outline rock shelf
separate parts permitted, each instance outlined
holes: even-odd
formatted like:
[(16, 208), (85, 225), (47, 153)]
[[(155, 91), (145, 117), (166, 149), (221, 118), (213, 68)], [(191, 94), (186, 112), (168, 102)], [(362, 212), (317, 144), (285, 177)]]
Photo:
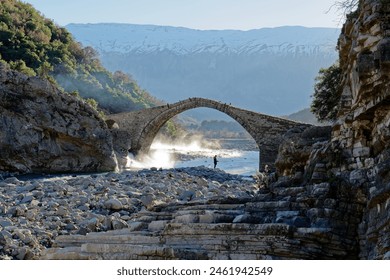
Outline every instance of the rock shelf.
[(334, 199), (329, 184), (325, 183), (303, 187), (288, 187), (273, 185), (269, 188), (261, 187), (254, 180), (202, 167), (165, 170), (147, 170), (35, 179), (22, 181), (12, 176), (0, 182), (1, 217), (0, 222), (0, 254), (2, 259), (232, 259), (332, 259), (357, 258), (354, 224), (356, 227), (362, 206), (349, 204), (342, 205)]

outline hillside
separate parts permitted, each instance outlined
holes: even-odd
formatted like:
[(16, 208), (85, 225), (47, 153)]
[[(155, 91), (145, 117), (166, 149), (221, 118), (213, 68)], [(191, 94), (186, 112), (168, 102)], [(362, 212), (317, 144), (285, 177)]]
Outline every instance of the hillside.
[[(84, 47), (76, 41), (66, 29), (58, 26), (50, 20), (45, 18), (29, 4), (14, 0), (5, 0), (0, 2), (0, 60), (14, 69), (30, 76), (36, 76), (45, 77), (56, 83), (66, 91), (82, 97), (97, 100), (99, 107), (107, 112), (115, 112), (128, 111), (148, 107), (159, 102), (138, 86), (132, 78), (120, 71), (113, 73), (106, 70), (101, 64), (95, 50), (90, 47)], [(93, 101), (89, 103), (96, 105)]]
[(310, 110), (310, 108), (306, 108), (299, 111), (286, 116), (282, 116), (285, 118), (296, 121), (321, 126), (328, 125), (330, 124), (326, 122), (322, 123), (318, 121), (316, 117)]
[[(336, 46), (339, 29), (294, 27), (266, 28), (248, 31), (228, 30), (212, 30), (204, 31), (185, 28), (147, 25), (117, 24), (71, 24), (67, 27), (77, 39), (86, 45), (92, 46), (98, 51), (103, 64), (110, 70), (118, 69), (132, 74), (142, 87), (152, 92), (157, 98), (172, 102), (194, 96), (210, 98), (259, 112), (275, 115), (286, 115), (299, 110), (303, 107), (309, 107), (310, 97), (313, 91), (314, 80), (320, 68), (330, 66), (337, 58)], [(203, 119), (208, 119), (210, 112), (202, 112), (197, 116), (202, 115)]]

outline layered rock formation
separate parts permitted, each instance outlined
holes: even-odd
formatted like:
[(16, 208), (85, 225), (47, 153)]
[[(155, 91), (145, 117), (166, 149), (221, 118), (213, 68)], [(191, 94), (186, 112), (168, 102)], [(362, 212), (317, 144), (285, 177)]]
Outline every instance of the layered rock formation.
[(331, 136), (331, 127), (327, 126), (321, 127), (316, 126), (308, 127), (305, 125), (298, 126), (286, 132), (283, 136), (283, 141), (280, 145), (278, 155), (275, 164), (279, 174), (282, 176), (293, 176), (297, 179), (301, 179), (302, 183), (306, 171), (305, 167), (308, 165), (309, 159), (314, 147), (313, 146), (317, 147), (323, 143), (328, 143)]
[[(247, 259), (356, 259), (358, 255), (358, 246), (355, 233), (360, 220), (359, 216), (365, 204), (359, 202), (362, 194), (351, 189), (324, 183), (305, 186), (286, 186), (280, 182), (269, 188), (258, 187), (255, 183), (239, 177), (231, 178), (225, 174), (204, 168), (187, 168), (189, 169), (133, 173), (115, 175), (111, 181), (112, 189), (108, 197), (102, 197), (99, 203), (104, 210), (108, 201), (116, 196), (122, 201), (123, 207), (110, 207), (111, 220), (126, 220), (128, 224), (121, 225), (122, 229), (106, 232), (70, 235), (66, 234), (57, 237), (52, 248), (43, 252), (42, 259)], [(129, 215), (128, 204), (132, 209)], [(133, 207), (140, 204), (139, 210)]]
[[(331, 140), (314, 144), (310, 150), (306, 147), (298, 149), (304, 154), (310, 151), (310, 156), (305, 167), (304, 178), (310, 182), (327, 181), (348, 186), (357, 192), (361, 192), (360, 201), (366, 205), (360, 215), (361, 222), (355, 235), (360, 241), (359, 257), (363, 259), (388, 259), (390, 255), (390, 218), (389, 214), (390, 196), (389, 186), (390, 182), (389, 171), (390, 161), (389, 138), (390, 132), (389, 128), (390, 120), (389, 106), (390, 94), (390, 41), (389, 32), (390, 2), (383, 0), (366, 0), (360, 2), (359, 9), (348, 17), (342, 29), (338, 45), (340, 56), (340, 64), (343, 74), (341, 104), (337, 122), (333, 125)], [(288, 143), (295, 137), (287, 137), (286, 142), (281, 146), (280, 155), (282, 159), (279, 164), (280, 170), (289, 175), (298, 162), (282, 160), (290, 155), (296, 146)], [(305, 135), (297, 133), (295, 139), (299, 142), (305, 141)], [(282, 162), (288, 167), (281, 166)]]
[(340, 62), (344, 75), (343, 80), (342, 106), (337, 123), (333, 127), (332, 141), (338, 145), (344, 155), (340, 164), (341, 171), (349, 175), (349, 180), (357, 188), (365, 189), (367, 193), (367, 202), (359, 229), (359, 237), (361, 245), (360, 258), (390, 258), (390, 217), (389, 213), (390, 197), (389, 187), (390, 181), (389, 173), (390, 159), (389, 155), (390, 149), (390, 113), (389, 109), (390, 91), (390, 27), (389, 23), (390, 13), (390, 2), (386, 0), (365, 0), (360, 3), (359, 11), (348, 17), (339, 40)]
[(0, 64), (0, 110), (1, 114), (0, 125), (0, 170), (4, 171), (24, 173), (39, 172), (51, 173), (58, 172), (86, 172), (115, 170), (116, 162), (112, 146), (112, 137), (105, 123), (89, 105), (67, 94), (62, 93), (48, 81), (35, 77), (29, 77), (15, 71), (8, 70), (5, 65)]

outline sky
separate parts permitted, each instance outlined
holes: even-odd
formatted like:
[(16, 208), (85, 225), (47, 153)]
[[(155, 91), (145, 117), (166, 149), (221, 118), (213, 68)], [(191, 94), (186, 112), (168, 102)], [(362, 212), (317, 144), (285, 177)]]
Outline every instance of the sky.
[(267, 27), (287, 26), (326, 27), (341, 27), (341, 14), (336, 8), (331, 8), (336, 0), (109, 0), (24, 0), (24, 2), (30, 3), (44, 15), (53, 20), (58, 24), (64, 26), (70, 23), (124, 23), (178, 26), (204, 30), (211, 29), (229, 29), (246, 30)]

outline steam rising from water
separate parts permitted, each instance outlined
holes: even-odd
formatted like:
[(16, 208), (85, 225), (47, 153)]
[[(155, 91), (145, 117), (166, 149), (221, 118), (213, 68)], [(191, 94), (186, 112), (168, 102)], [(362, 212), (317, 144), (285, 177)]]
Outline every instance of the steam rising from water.
[(174, 166), (174, 162), (171, 155), (165, 151), (161, 151), (155, 150), (156, 151), (151, 151), (148, 155), (144, 155), (143, 154), (142, 159), (135, 159), (133, 155), (129, 154), (126, 168), (131, 169), (141, 169), (154, 167), (163, 168), (173, 168)]
[(199, 165), (204, 165), (211, 167), (213, 155), (217, 155), (220, 159), (235, 158), (242, 156), (242, 152), (237, 150), (232, 150), (220, 149), (218, 143), (211, 143), (201, 139), (194, 139), (190, 141), (179, 141), (176, 143), (168, 143), (162, 140), (155, 140), (153, 143), (149, 154), (142, 157), (142, 160), (135, 159), (130, 154), (128, 157), (128, 163), (126, 167), (130, 169), (140, 169), (153, 167), (167, 169), (176, 167), (177, 165), (186, 166), (185, 161), (197, 159), (203, 159), (198, 161)]

